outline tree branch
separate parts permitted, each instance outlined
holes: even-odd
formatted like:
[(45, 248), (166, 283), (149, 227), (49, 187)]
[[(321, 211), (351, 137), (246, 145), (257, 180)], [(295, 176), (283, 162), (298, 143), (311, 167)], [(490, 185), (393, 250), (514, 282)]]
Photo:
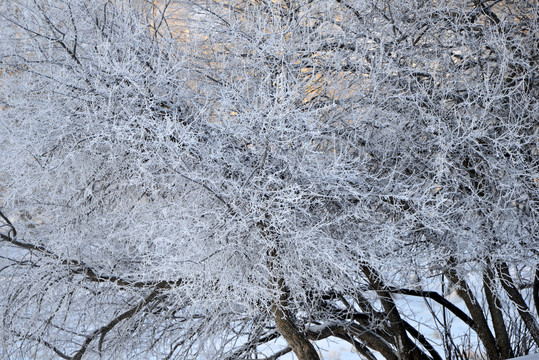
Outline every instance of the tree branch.
[(182, 279), (174, 280), (137, 281), (127, 280), (118, 276), (102, 274), (80, 261), (71, 259), (64, 259), (50, 250), (43, 246), (17, 240), (15, 237), (17, 233), (15, 228), (6, 216), (0, 211), (0, 216), (10, 228), (7, 235), (0, 233), (0, 240), (8, 242), (20, 248), (41, 253), (48, 257), (59, 260), (61, 264), (67, 267), (69, 271), (75, 274), (84, 274), (90, 281), (97, 282), (110, 282), (121, 286), (137, 288), (142, 288), (155, 287), (161, 289), (168, 289), (174, 286), (180, 285), (183, 281)]
[(114, 319), (107, 324), (96, 330), (90, 335), (86, 339), (79, 351), (70, 359), (75, 360), (80, 360), (86, 351), (89, 344), (98, 336), (100, 337), (98, 348), (100, 352), (102, 348), (102, 344), (107, 333), (114, 328), (117, 324), (126, 319), (130, 318), (140, 311), (146, 305), (156, 298), (160, 291), (160, 289), (154, 289), (150, 294), (139, 303), (135, 306), (114, 318)]
[(432, 291), (426, 291), (409, 289), (401, 288), (388, 287), (388, 291), (400, 294), (426, 298), (430, 298), (446, 308), (450, 311), (457, 317), (466, 324), (473, 330), (477, 333), (477, 327), (473, 319), (468, 316), (465, 312), (436, 292)]

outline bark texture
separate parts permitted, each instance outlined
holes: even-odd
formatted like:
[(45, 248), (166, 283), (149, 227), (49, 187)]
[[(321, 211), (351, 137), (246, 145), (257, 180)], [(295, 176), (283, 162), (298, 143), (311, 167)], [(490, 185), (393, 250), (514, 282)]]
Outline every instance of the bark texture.
[(529, 331), (536, 344), (539, 344), (539, 325), (537, 321), (533, 316), (529, 308), (518, 289), (512, 280), (507, 263), (500, 263), (497, 269), (501, 280), (502, 286), (509, 296), (510, 300), (515, 304), (520, 315), (526, 327)]
[(500, 350), (492, 333), (479, 303), (466, 281), (460, 277), (458, 275), (455, 270), (450, 270), (448, 274), (451, 281), (457, 285), (457, 294), (463, 299), (468, 310), (477, 327), (477, 333), (486, 350), (488, 358), (492, 360), (497, 359), (503, 359)]
[(306, 337), (296, 326), (292, 320), (287, 310), (287, 294), (285, 290), (283, 278), (277, 281), (279, 292), (280, 292), (278, 301), (276, 301), (272, 307), (272, 312), (277, 329), (285, 339), (292, 350), (299, 360), (319, 360), (320, 358), (313, 345)]

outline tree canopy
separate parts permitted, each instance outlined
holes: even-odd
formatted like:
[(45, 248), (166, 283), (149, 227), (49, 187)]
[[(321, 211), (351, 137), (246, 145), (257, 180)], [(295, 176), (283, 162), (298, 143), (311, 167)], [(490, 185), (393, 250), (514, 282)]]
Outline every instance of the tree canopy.
[[(486, 359), (504, 359), (539, 349), (539, 165), (538, 8), (535, 0), (468, 1), (260, 0), (201, 1), (19, 0), (0, 4), (0, 25), (4, 40), (0, 45), (0, 239), (0, 320), (0, 353), (4, 359), (57, 358), (276, 359), (291, 351), (301, 360), (319, 358), (317, 343), (329, 337), (351, 343), (360, 358), (413, 359), (467, 358), (469, 350)], [(467, 350), (451, 331), (452, 321), (463, 322), (479, 343)], [(433, 315), (428, 325), (404, 304), (412, 297), (424, 298)], [(427, 326), (438, 328), (440, 340), (423, 334)], [(446, 296), (453, 290), (464, 302), (460, 306)]]

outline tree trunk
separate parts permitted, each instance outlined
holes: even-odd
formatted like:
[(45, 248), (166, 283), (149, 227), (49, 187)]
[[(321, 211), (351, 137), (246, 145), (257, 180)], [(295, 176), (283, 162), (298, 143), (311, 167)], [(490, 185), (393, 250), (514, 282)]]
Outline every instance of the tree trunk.
[(536, 344), (539, 345), (539, 325), (537, 321), (533, 316), (528, 306), (513, 281), (509, 271), (508, 265), (504, 262), (501, 262), (497, 268), (502, 286), (509, 296), (510, 300), (514, 303), (527, 329), (529, 330), (532, 337)]
[(278, 290), (280, 293), (279, 298), (273, 305), (271, 310), (274, 318), (275, 323), (280, 334), (284, 337), (288, 344), (299, 360), (320, 360), (319, 356), (314, 347), (304, 334), (299, 331), (290, 317), (287, 308), (287, 294), (285, 288), (283, 279), (279, 279), (277, 282)]
[(450, 280), (457, 285), (457, 294), (463, 299), (468, 310), (477, 327), (477, 334), (486, 350), (488, 358), (491, 360), (503, 359), (495, 339), (489, 327), (481, 307), (466, 281), (460, 278), (454, 269), (451, 269), (448, 273)]
[(381, 303), (387, 315), (395, 341), (396, 346), (398, 350), (398, 355), (400, 360), (418, 360), (424, 358), (419, 350), (408, 336), (403, 323), (396, 306), (392, 298), (390, 293), (387, 289), (380, 276), (376, 271), (368, 266), (364, 265), (362, 269), (371, 284), (379, 295)]
[(533, 298), (535, 306), (536, 312), (536, 314), (539, 318), (539, 268), (536, 268), (536, 269), (533, 286)]
[(491, 316), (497, 343), (504, 359), (508, 359), (514, 356), (513, 354), (509, 338), (501, 309), (500, 301), (494, 289), (495, 283), (494, 284), (495, 274), (487, 258), (487, 265), (483, 275), (483, 286), (485, 295)]

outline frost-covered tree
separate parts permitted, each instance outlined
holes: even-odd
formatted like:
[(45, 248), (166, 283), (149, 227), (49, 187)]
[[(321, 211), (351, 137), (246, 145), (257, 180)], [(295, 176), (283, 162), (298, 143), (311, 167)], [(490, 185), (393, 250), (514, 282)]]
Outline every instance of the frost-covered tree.
[[(539, 349), (539, 339), (539, 79), (539, 9), (535, 0), (377, 1), (355, 0), (238, 0), (222, 1), (18, 0), (0, 4), (0, 151), (0, 255), (0, 355), (6, 359), (47, 358), (82, 359), (277, 359), (292, 351), (299, 360), (319, 359), (318, 343), (332, 337), (352, 344), (360, 358), (413, 359), (468, 358), (470, 351), (483, 358), (502, 359)], [(422, 297), (432, 317), (426, 321), (411, 304)], [(454, 291), (463, 302), (445, 296)], [(462, 337), (478, 341), (468, 347)], [(437, 340), (429, 326), (440, 331)]]

